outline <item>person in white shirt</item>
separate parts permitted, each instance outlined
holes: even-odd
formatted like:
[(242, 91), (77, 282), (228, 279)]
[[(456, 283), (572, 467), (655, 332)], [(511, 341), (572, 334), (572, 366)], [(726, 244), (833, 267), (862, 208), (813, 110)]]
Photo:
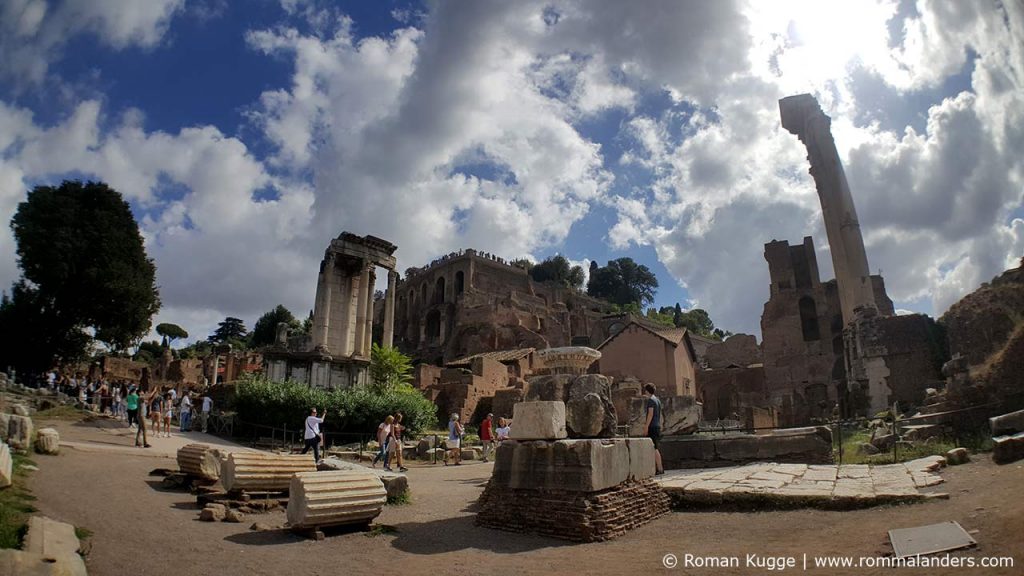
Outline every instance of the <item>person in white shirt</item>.
[(185, 392), (182, 396), (179, 412), (180, 431), (183, 432), (190, 431), (191, 420), (192, 402), (189, 393)]
[(510, 422), (503, 418), (499, 418), (499, 427), (495, 430), (496, 436), (496, 440), (499, 442), (509, 439), (510, 429)]
[[(318, 417), (316, 408), (312, 408), (310, 417), (306, 417), (304, 435), (305, 445), (301, 453), (306, 454), (311, 447), (313, 449), (315, 462), (320, 463), (320, 454), (319, 450), (321, 442), (320, 424), (323, 424), (325, 418)], [(326, 410), (324, 410), (324, 417), (326, 416)]]
[(207, 433), (208, 425), (208, 418), (213, 406), (213, 402), (208, 393), (204, 393), (202, 400), (202, 403), (200, 417), (200, 425), (203, 433)]

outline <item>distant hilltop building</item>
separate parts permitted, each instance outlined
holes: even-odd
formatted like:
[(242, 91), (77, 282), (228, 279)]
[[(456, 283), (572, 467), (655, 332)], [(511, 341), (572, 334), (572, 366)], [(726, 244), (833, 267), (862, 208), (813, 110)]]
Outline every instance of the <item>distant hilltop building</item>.
[(490, 254), (469, 249), (449, 254), (422, 268), (410, 268), (397, 284), (394, 345), (417, 361), (442, 366), (454, 360), (486, 352), (531, 348), (537, 349), (574, 345), (596, 347), (608, 337), (615, 321), (605, 318), (613, 310), (610, 304), (570, 288), (533, 281), (526, 270)]

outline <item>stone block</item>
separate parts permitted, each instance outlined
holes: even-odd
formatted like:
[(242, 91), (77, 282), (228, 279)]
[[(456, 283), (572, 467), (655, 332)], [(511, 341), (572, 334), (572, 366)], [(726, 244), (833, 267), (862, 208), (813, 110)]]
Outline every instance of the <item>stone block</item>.
[(1002, 436), (993, 438), (993, 459), (996, 463), (1003, 464), (1017, 461), (1024, 458), (1024, 431), (1010, 436)]
[(480, 459), (480, 452), (478, 449), (470, 447), (465, 447), (461, 449), (460, 454), (462, 460), (476, 460)]
[(46, 557), (55, 558), (66, 556), (74, 556), (79, 553), (80, 542), (76, 535), (74, 525), (54, 520), (44, 516), (34, 516), (29, 519), (27, 532), (22, 549), (27, 552), (39, 554)]
[(405, 473), (395, 472), (391, 472), (381, 469), (367, 467), (356, 463), (348, 462), (335, 458), (325, 458), (318, 466), (318, 470), (323, 471), (353, 471), (371, 473), (377, 476), (384, 485), (388, 499), (394, 500), (401, 497), (408, 492), (409, 488), (408, 478)]
[[(530, 378), (526, 393), (524, 400), (526, 402), (549, 401), (559, 401), (564, 402), (568, 400), (571, 387), (576, 377), (569, 374), (556, 374), (554, 375), (543, 375)], [(513, 406), (513, 414), (515, 409)]]
[[(768, 452), (774, 452), (771, 450), (766, 450), (759, 438), (754, 436), (737, 436), (735, 437), (728, 437), (715, 440), (715, 450), (719, 459), (728, 461), (739, 462), (759, 459), (759, 453)], [(761, 459), (767, 459), (771, 456), (766, 456)]]
[(897, 436), (894, 434), (884, 434), (886, 435), (877, 436), (871, 440), (871, 444), (875, 446), (879, 451), (884, 452), (891, 451), (893, 446), (898, 440)]
[(0, 412), (0, 441), (6, 442), (8, 438), (8, 434), (10, 418), (11, 414), (4, 412)]
[[(662, 397), (662, 436), (669, 436), (690, 434), (696, 431), (702, 416), (702, 406), (691, 396)], [(642, 397), (630, 399), (629, 436), (645, 436), (646, 406), (647, 399)]]
[(244, 514), (237, 510), (230, 509), (225, 511), (225, 516), (224, 521), (232, 523), (239, 523), (243, 522), (244, 518)]
[(1024, 432), (1024, 410), (1013, 412), (990, 418), (989, 420), (992, 436), (1006, 436)]
[(562, 490), (574, 492), (594, 492), (625, 482), (630, 473), (630, 455), (626, 439), (574, 439), (553, 441), (505, 441), (498, 448), (491, 482), (510, 488), (540, 490)]
[(874, 455), (880, 453), (879, 449), (872, 444), (867, 442), (861, 442), (857, 447), (857, 453), (864, 455)]
[(641, 480), (653, 477), (656, 471), (655, 456), (655, 450), (653, 442), (650, 438), (627, 438), (626, 441), (630, 461), (629, 476), (629, 480)]
[(6, 443), (0, 442), (0, 489), (11, 486), (13, 481), (13, 463), (10, 450)]
[(945, 456), (948, 465), (958, 465), (967, 463), (970, 459), (967, 449), (962, 447), (958, 447), (948, 451)]
[(16, 404), (11, 407), (11, 413), (15, 415), (24, 416), (30, 416), (30, 412), (27, 406), (20, 404)]
[(517, 440), (530, 440), (539, 439), (550, 440), (567, 438), (565, 410), (565, 404), (561, 401), (536, 401), (534, 402), (522, 402), (515, 405), (513, 422), (510, 433), (510, 438)]
[(199, 519), (200, 521), (209, 522), (214, 522), (223, 521), (226, 517), (226, 509), (222, 506), (218, 508), (208, 506), (200, 511)]
[(589, 393), (583, 396), (571, 398), (566, 404), (566, 425), (569, 436), (576, 438), (587, 438), (610, 437), (614, 436), (617, 423), (615, 409), (609, 398), (595, 393)]
[(51, 558), (44, 555), (13, 549), (0, 549), (0, 574), (24, 576), (87, 576), (87, 571), (83, 558), (77, 554), (55, 558)]
[(48, 454), (53, 455), (58, 454), (60, 441), (59, 434), (54, 428), (43, 428), (38, 431), (37, 436), (36, 451), (42, 454)]
[(10, 415), (9, 419), (7, 443), (12, 449), (24, 451), (30, 451), (31, 447), (33, 432), (33, 424), (31, 419), (26, 416)]

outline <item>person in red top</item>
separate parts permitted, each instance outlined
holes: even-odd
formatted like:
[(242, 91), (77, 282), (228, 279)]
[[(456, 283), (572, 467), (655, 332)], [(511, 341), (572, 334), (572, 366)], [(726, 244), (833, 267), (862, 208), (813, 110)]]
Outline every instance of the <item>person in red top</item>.
[(479, 428), (480, 436), (483, 446), (483, 453), (482, 462), (489, 462), (489, 456), (494, 446), (494, 442), (492, 434), (492, 424), (493, 414), (489, 413), (481, 423)]

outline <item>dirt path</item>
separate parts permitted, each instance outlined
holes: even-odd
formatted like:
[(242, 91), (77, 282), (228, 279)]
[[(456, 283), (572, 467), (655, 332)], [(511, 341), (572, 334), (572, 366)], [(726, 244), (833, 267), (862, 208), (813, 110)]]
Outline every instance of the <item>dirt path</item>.
[[(93, 576), (143, 574), (149, 576), (262, 574), (273, 575), (402, 573), (407, 574), (613, 574), (650, 573), (699, 574), (766, 574), (767, 569), (743, 567), (747, 553), (769, 556), (836, 555), (876, 557), (890, 552), (886, 530), (957, 519), (980, 542), (977, 549), (956, 553), (957, 557), (1013, 556), (1017, 567), (1001, 569), (963, 569), (899, 570), (911, 574), (1021, 574), (1024, 563), (1022, 536), (1024, 464), (996, 467), (983, 455), (973, 463), (942, 472), (947, 481), (938, 488), (951, 494), (950, 500), (847, 512), (803, 511), (748, 513), (697, 512), (673, 513), (612, 542), (576, 545), (549, 539), (477, 528), (473, 524), (473, 505), (491, 471), (490, 465), (474, 464), (457, 467), (416, 467), (409, 473), (413, 504), (386, 508), (377, 522), (394, 528), (394, 532), (373, 536), (357, 532), (330, 533), (324, 542), (309, 541), (285, 532), (256, 533), (247, 529), (254, 520), (283, 525), (284, 513), (249, 516), (243, 524), (198, 522), (193, 496), (159, 489), (159, 479), (146, 476), (155, 467), (173, 467), (172, 459), (119, 452), (88, 452), (71, 448), (54, 457), (36, 456), (40, 469), (30, 480), (41, 512), (93, 531), (87, 564)], [(662, 561), (664, 554), (739, 557), (739, 569), (664, 569)], [(82, 426), (63, 427), (71, 442), (105, 440), (109, 433)], [(834, 569), (808, 570), (820, 574), (890, 574), (892, 569)]]

